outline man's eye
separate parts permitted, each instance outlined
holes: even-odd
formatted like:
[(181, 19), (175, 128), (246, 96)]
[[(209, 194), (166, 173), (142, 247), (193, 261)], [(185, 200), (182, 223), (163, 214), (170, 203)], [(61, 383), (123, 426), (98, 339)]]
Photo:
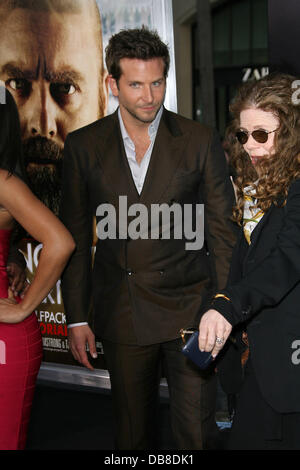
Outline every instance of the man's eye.
[(50, 88), (51, 92), (55, 95), (72, 95), (75, 93), (76, 89), (74, 85), (66, 83), (52, 83), (50, 86)]
[(129, 85), (133, 88), (138, 88), (139, 87), (139, 83), (134, 82)]
[(6, 84), (13, 90), (18, 91), (16, 92), (21, 92), (25, 94), (29, 91), (30, 86), (30, 82), (25, 79), (10, 79), (6, 81)]

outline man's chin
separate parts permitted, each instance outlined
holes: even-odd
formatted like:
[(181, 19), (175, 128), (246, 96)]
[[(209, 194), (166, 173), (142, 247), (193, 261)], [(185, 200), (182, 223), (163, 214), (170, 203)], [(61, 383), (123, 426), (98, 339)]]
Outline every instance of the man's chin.
[(141, 107), (132, 108), (124, 106), (124, 107), (129, 114), (138, 121), (143, 122), (141, 123), (149, 124), (154, 121), (158, 113), (161, 106), (162, 105), (156, 106), (158, 105), (155, 106), (148, 109), (150, 110), (144, 109)]
[(153, 122), (156, 117), (157, 113), (158, 113), (158, 109), (154, 109), (156, 110), (150, 112), (144, 111), (137, 113), (136, 114), (137, 117), (141, 122), (145, 123), (149, 123)]

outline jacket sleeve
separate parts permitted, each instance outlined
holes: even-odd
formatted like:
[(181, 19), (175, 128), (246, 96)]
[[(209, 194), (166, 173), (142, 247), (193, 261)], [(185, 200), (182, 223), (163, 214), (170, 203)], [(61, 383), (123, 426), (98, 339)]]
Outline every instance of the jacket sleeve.
[(223, 150), (217, 133), (213, 131), (207, 150), (203, 177), (204, 209), (205, 218), (204, 222), (205, 238), (209, 254), (210, 265), (213, 284), (213, 288), (219, 290), (226, 286), (232, 252), (237, 237), (238, 229), (231, 219), (233, 206), (235, 202), (232, 183), (230, 179), (229, 170)]
[(62, 197), (60, 211), (60, 219), (71, 233), (76, 243), (76, 248), (67, 265), (62, 276), (62, 292), (66, 315), (67, 319), (67, 323), (75, 323), (87, 321), (91, 306), (91, 274), (92, 270), (91, 259), (92, 235), (93, 237), (91, 206), (89, 202), (87, 183), (87, 175), (83, 164), (89, 160), (83, 147), (83, 143), (78, 138), (73, 142), (74, 136), (69, 135), (66, 140), (64, 149), (63, 170), (63, 178)]
[(296, 285), (300, 280), (300, 180), (296, 180), (292, 185), (289, 192), (286, 205), (283, 224), (277, 236), (276, 244), (256, 266), (237, 283), (229, 286), (221, 292), (230, 298), (230, 302), (222, 298), (218, 298), (213, 302), (212, 307), (219, 311), (232, 325), (235, 325), (249, 319), (255, 314), (259, 313), (263, 308), (271, 307), (277, 305)]

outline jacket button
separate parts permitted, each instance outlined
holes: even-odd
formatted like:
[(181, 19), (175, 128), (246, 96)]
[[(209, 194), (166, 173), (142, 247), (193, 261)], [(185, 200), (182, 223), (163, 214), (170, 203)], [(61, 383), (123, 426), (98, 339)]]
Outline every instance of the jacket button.
[(242, 314), (244, 315), (248, 315), (251, 311), (252, 307), (251, 309), (251, 306), (248, 306), (248, 307), (242, 310)]

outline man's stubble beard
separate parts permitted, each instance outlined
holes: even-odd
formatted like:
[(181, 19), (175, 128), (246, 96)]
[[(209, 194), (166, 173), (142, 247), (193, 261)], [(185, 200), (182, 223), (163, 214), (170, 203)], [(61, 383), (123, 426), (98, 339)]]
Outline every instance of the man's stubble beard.
[(141, 122), (145, 124), (149, 124), (154, 121), (159, 111), (160, 107), (156, 110), (154, 117), (152, 117), (148, 119), (143, 119), (140, 117), (129, 108), (123, 105), (127, 112), (134, 118), (140, 122)]
[(144, 123), (145, 124), (149, 124), (154, 121), (160, 109), (164, 102), (165, 98), (166, 91), (165, 91), (163, 99), (161, 101), (158, 106), (156, 111), (155, 112), (154, 116), (148, 119), (143, 119), (139, 116), (131, 109), (126, 105), (123, 102), (122, 105), (131, 116), (140, 122)]

